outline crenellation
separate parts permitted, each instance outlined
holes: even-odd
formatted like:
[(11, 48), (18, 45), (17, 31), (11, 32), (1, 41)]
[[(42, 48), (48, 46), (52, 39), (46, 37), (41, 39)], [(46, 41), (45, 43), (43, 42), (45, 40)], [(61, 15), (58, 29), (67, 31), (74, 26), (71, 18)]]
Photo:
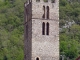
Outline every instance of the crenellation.
[(31, 2), (35, 3), (33, 2), (38, 3), (56, 3), (56, 0), (35, 0)]

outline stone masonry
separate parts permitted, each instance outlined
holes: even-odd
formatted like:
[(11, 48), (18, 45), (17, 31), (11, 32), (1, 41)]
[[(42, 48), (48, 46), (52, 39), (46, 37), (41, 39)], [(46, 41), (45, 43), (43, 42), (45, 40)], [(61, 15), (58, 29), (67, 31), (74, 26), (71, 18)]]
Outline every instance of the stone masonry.
[(24, 23), (24, 60), (59, 60), (59, 0), (49, 0), (46, 2), (45, 2), (42, 0), (29, 0), (25, 2), (24, 5), (25, 10), (24, 13), (24, 20), (25, 18)]

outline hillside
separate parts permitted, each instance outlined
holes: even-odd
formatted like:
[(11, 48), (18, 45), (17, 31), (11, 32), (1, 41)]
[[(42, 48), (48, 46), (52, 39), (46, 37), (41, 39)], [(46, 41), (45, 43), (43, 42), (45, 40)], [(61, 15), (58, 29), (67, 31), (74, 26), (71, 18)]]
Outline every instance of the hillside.
[(23, 37), (24, 31), (23, 33), (24, 29), (23, 27), (24, 15), (24, 2), (27, 0), (0, 0), (0, 60), (23, 60), (24, 55), (23, 52), (23, 38), (24, 36)]
[(80, 1), (78, 0), (60, 0), (60, 30), (61, 28), (60, 33), (60, 53), (61, 57), (65, 58), (65, 60), (67, 59), (74, 60), (79, 56), (80, 56)]

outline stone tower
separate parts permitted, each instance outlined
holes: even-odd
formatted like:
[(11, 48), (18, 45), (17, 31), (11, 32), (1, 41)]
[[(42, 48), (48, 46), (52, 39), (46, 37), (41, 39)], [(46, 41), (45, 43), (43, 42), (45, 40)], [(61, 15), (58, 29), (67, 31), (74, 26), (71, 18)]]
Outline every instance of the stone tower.
[(24, 60), (59, 60), (59, 0), (27, 0), (29, 1), (25, 2), (24, 6), (25, 10), (25, 15), (24, 19), (25, 17), (24, 24), (25, 22), (24, 26), (25, 30), (24, 28)]

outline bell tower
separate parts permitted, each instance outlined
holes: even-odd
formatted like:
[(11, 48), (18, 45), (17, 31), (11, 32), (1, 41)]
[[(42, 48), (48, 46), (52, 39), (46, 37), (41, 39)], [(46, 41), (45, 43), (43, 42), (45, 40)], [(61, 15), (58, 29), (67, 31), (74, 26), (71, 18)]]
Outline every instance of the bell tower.
[(24, 7), (25, 8), (24, 17), (25, 21), (24, 19), (24, 60), (59, 60), (59, 0), (27, 0), (29, 1), (25, 2)]

